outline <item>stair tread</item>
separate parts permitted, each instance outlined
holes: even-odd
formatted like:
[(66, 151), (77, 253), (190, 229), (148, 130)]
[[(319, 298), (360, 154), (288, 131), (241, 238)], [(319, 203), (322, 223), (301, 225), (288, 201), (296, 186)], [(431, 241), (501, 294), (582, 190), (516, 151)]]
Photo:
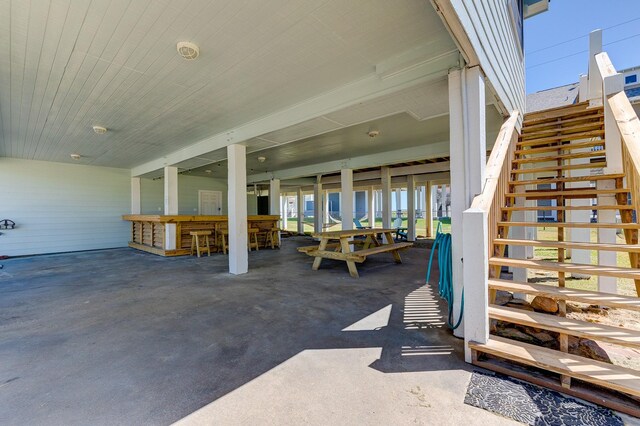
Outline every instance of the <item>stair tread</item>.
[(591, 169), (594, 169), (606, 167), (606, 162), (602, 161), (597, 163), (577, 164), (567, 164), (556, 166), (552, 166), (537, 168), (519, 169), (511, 170), (511, 173), (520, 174), (530, 174), (544, 172), (563, 170)]
[(603, 108), (588, 108), (588, 105), (581, 103), (567, 106), (563, 106), (525, 114), (523, 118), (523, 122), (525, 125), (556, 120), (560, 118), (574, 117), (579, 116), (603, 114)]
[(518, 148), (530, 146), (540, 145), (557, 141), (565, 141), (585, 139), (600, 137), (604, 136), (604, 130), (593, 130), (595, 131), (590, 131), (573, 133), (564, 135), (560, 135), (545, 137), (541, 138), (529, 139), (523, 141), (519, 141), (516, 145)]
[(605, 123), (602, 121), (595, 121), (572, 125), (555, 125), (551, 124), (548, 129), (535, 129), (531, 130), (524, 126), (521, 138), (527, 138), (536, 135), (561, 133), (566, 132), (568, 133), (577, 132), (589, 129), (598, 128), (602, 127)]
[(532, 122), (524, 126), (523, 125), (523, 130), (534, 131), (547, 127), (562, 126), (566, 125), (570, 123), (587, 122), (598, 122), (603, 124), (604, 120), (604, 116), (603, 112), (598, 112), (594, 111), (590, 114), (586, 114), (586, 115), (570, 117), (566, 118), (558, 117), (553, 121), (543, 122), (545, 121), (537, 122)]
[(568, 300), (583, 303), (598, 305), (602, 305), (616, 308), (640, 311), (640, 298), (615, 294), (575, 289), (564, 287), (557, 287), (549, 285), (526, 283), (496, 279), (489, 279), (489, 286), (491, 289), (508, 291), (516, 293), (522, 293), (534, 295), (539, 295), (555, 299)]
[(639, 229), (640, 225), (636, 223), (602, 223), (566, 222), (528, 222), (506, 221), (500, 221), (497, 226), (517, 227), (515, 226), (536, 227), (554, 227), (577, 228), (593, 228), (616, 229)]
[(592, 181), (614, 179), (623, 178), (626, 176), (623, 174), (603, 174), (601, 175), (578, 176), (560, 177), (551, 177), (528, 180), (513, 180), (509, 181), (509, 185), (533, 185), (551, 183), (578, 182), (588, 182)]
[(640, 252), (640, 244), (614, 244), (602, 243), (580, 242), (545, 240), (510, 239), (508, 238), (498, 238), (493, 241), (497, 244), (539, 247), (566, 248), (571, 249), (596, 250), (628, 252)]
[(601, 206), (511, 206), (502, 208), (503, 211), (557, 211), (590, 210), (634, 210), (634, 207), (631, 205), (603, 205)]
[(518, 268), (523, 268), (570, 273), (579, 273), (591, 275), (608, 276), (619, 278), (640, 279), (640, 269), (632, 268), (625, 268), (614, 266), (606, 266), (586, 264), (570, 263), (564, 263), (534, 260), (517, 259), (498, 257), (490, 257), (489, 264), (495, 266), (506, 266)]
[(600, 139), (596, 140), (584, 142), (570, 143), (560, 143), (548, 146), (533, 148), (519, 149), (514, 152), (521, 155), (525, 154), (540, 153), (557, 151), (561, 150), (566, 151), (570, 150), (590, 148), (598, 146), (605, 146), (606, 142), (604, 139)]
[(631, 369), (610, 364), (529, 344), (515, 341), (492, 335), (485, 345), (473, 342), (468, 343), (470, 348), (477, 351), (494, 355), (535, 367), (544, 369), (610, 388), (636, 396), (640, 396), (640, 372)]
[(495, 305), (489, 305), (488, 311), (490, 318), (532, 327), (545, 329), (550, 331), (567, 334), (578, 337), (602, 341), (625, 346), (640, 347), (640, 331), (630, 329), (583, 321), (549, 314), (526, 311), (521, 309), (507, 307)]
[(505, 196), (509, 198), (543, 196), (552, 196), (556, 197), (561, 196), (573, 196), (592, 195), (594, 199), (598, 195), (611, 195), (628, 193), (630, 191), (624, 188), (618, 189), (613, 189), (599, 190), (595, 188), (590, 188), (586, 187), (584, 188), (576, 188), (561, 190), (533, 190), (525, 192), (519, 192), (507, 193)]
[(593, 151), (578, 153), (565, 154), (549, 156), (536, 157), (534, 156), (514, 159), (512, 163), (519, 164), (523, 164), (545, 162), (549, 162), (593, 157), (606, 156), (606, 150), (599, 150), (597, 151)]

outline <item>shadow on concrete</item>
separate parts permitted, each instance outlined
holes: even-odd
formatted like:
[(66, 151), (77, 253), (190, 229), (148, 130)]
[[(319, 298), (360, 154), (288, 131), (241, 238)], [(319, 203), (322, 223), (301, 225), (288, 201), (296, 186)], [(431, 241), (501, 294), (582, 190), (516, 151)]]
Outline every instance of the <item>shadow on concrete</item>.
[(453, 337), (445, 324), (446, 308), (437, 297), (437, 289), (423, 284), (429, 251), (413, 249), (403, 253), (404, 265), (396, 265), (382, 254), (359, 266), (361, 279), (351, 279), (343, 262), (326, 261), (318, 272), (311, 270), (311, 258), (296, 252), (296, 246), (310, 244), (303, 238), (288, 238), (281, 250), (262, 250), (250, 254), (250, 273), (238, 277), (227, 274), (226, 256), (165, 258), (126, 249), (7, 260), (0, 281), (0, 394), (0, 424), (75, 423), (90, 417), (94, 423), (171, 423), (246, 384), (303, 351), (313, 349), (382, 348), (381, 357), (369, 366), (383, 373), (465, 369), (461, 341)]

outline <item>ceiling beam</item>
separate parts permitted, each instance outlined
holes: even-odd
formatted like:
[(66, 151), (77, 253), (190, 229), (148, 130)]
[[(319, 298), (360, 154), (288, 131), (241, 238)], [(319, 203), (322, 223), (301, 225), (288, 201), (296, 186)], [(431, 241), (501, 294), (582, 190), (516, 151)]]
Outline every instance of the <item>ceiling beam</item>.
[(425, 61), (417, 65), (382, 78), (375, 72), (366, 77), (261, 118), (202, 140), (165, 156), (137, 166), (131, 170), (132, 176), (139, 176), (225, 147), (231, 144), (240, 143), (261, 135), (295, 125), (305, 121), (392, 93), (445, 77), (449, 69), (460, 65), (460, 56), (457, 49)]

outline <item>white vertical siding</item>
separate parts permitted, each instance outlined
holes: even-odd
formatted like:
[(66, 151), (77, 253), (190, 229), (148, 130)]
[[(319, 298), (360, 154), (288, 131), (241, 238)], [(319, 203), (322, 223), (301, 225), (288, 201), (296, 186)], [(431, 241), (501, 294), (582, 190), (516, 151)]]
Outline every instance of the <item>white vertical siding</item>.
[(500, 101), (508, 112), (514, 110), (525, 111), (524, 55), (521, 49), (519, 38), (512, 23), (508, 0), (450, 0), (461, 22), (477, 56), (482, 69)]
[(129, 239), (129, 224), (121, 220), (121, 215), (130, 212), (130, 170), (4, 158), (0, 158), (0, 219), (7, 218), (16, 221), (17, 229), (0, 231), (0, 255), (14, 256), (118, 247), (125, 247)]

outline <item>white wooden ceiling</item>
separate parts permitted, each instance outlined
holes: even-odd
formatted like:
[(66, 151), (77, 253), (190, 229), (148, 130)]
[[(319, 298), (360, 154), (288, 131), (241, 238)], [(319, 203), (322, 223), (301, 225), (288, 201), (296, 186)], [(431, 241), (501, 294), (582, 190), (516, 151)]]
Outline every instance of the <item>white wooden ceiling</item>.
[[(104, 0), (82, 1), (60, 0), (0, 0), (0, 156), (70, 162), (69, 153), (80, 153), (84, 164), (129, 168), (167, 154), (202, 139), (308, 99), (374, 72), (376, 64), (411, 49), (435, 42), (446, 52), (456, 48), (430, 3), (423, 0), (271, 0)], [(399, 111), (407, 111), (421, 119), (442, 109), (442, 98), (431, 93), (402, 96), (403, 104), (393, 96), (313, 120), (306, 128), (288, 129), (250, 141), (251, 150), (262, 149), (287, 141), (336, 129)], [(176, 54), (176, 42), (185, 40), (197, 43), (202, 55), (195, 61), (185, 61)], [(110, 129), (106, 135), (95, 135), (90, 128), (96, 124)]]

